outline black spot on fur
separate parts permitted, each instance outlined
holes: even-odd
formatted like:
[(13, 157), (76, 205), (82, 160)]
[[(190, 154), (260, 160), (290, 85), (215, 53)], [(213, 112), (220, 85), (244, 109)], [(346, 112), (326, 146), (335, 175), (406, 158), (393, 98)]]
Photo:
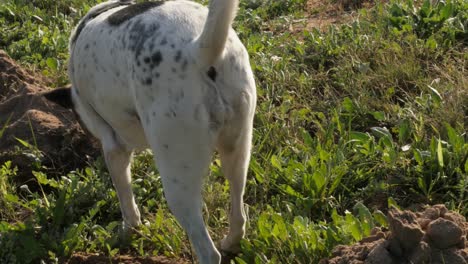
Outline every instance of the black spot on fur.
[(151, 9), (162, 5), (166, 1), (156, 1), (152, 2), (147, 2), (137, 3), (124, 8), (116, 12), (109, 16), (107, 20), (110, 25), (114, 26), (118, 26), (124, 22)]
[(71, 88), (69, 87), (66, 87), (62, 88), (58, 88), (48, 92), (42, 94), (46, 99), (60, 105), (61, 106), (67, 109), (71, 109), (73, 108), (73, 104), (71, 94)]
[(216, 81), (217, 73), (216, 69), (212, 66), (211, 66), (208, 71), (207, 74), (210, 79), (214, 82)]
[(163, 146), (166, 150), (167, 149), (169, 148), (168, 144), (164, 144)]
[(159, 33), (160, 24), (156, 22), (152, 24), (143, 23), (141, 20), (137, 20), (133, 25), (130, 32), (129, 37), (130, 42), (128, 47), (130, 50), (135, 52), (135, 59), (139, 58), (146, 42), (151, 39), (154, 41), (158, 37)]
[(175, 57), (174, 58), (175, 62), (179, 62), (181, 58), (181, 54), (182, 54), (181, 50), (178, 50), (176, 53)]
[(167, 38), (165, 37), (161, 40), (160, 45), (163, 46), (167, 44)]
[(148, 64), (149, 62), (150, 64), (151, 59), (149, 57), (145, 57), (144, 60), (144, 62)]
[(85, 45), (84, 49), (87, 50), (89, 49), (89, 43)]
[(156, 65), (154, 66), (159, 66), (160, 62), (161, 64), (162, 59), (162, 55), (160, 51), (155, 52), (151, 57), (151, 60), (152, 64)]
[(152, 79), (151, 78), (147, 78), (145, 81), (146, 86), (147, 85), (151, 85), (152, 83)]

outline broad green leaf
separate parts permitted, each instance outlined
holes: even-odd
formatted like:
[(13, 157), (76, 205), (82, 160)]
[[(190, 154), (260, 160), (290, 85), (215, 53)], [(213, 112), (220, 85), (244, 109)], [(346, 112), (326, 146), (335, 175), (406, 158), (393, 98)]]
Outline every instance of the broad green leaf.
[(263, 173), (264, 173), (263, 169), (258, 163), (255, 159), (251, 159), (250, 164), (250, 168), (254, 173), (256, 179), (259, 183), (263, 183), (264, 181)]
[(55, 59), (51, 58), (47, 58), (46, 63), (49, 68), (55, 71), (59, 70), (58, 69), (58, 61)]
[(455, 151), (458, 151), (462, 149), (463, 145), (463, 137), (457, 133), (453, 127), (450, 124), (446, 123), (445, 126), (449, 140), (450, 145), (451, 144)]
[(363, 142), (363, 143), (368, 141), (372, 138), (371, 137), (368, 133), (359, 132), (355, 131), (351, 131), (349, 134), (350, 140), (355, 140)]
[(394, 207), (400, 210), (401, 210), (400, 206), (397, 203), (392, 197), (389, 197), (388, 200), (388, 207), (390, 208)]
[(401, 144), (405, 143), (409, 138), (411, 134), (411, 125), (409, 121), (410, 120), (405, 119), (401, 121), (399, 125), (399, 140)]
[(351, 234), (356, 241), (358, 241), (362, 239), (362, 231), (359, 222), (351, 213), (347, 212), (346, 215), (345, 219), (349, 229), (351, 232)]
[(367, 207), (363, 204), (359, 202), (352, 208), (357, 212), (362, 225), (362, 230), (365, 236), (371, 235), (370, 234), (371, 230), (374, 226), (373, 218), (371, 213)]
[(282, 171), (282, 168), (281, 161), (276, 155), (272, 155), (270, 160), (272, 165), (279, 170)]
[(440, 15), (442, 19), (447, 19), (451, 17), (453, 13), (454, 9), (454, 5), (452, 3), (448, 2), (449, 3), (445, 3), (445, 5), (440, 11)]
[(301, 132), (304, 143), (306, 146), (311, 147), (313, 146), (313, 140), (309, 132), (304, 129), (301, 129)]
[(371, 113), (376, 120), (381, 121), (385, 120), (385, 116), (384, 112), (378, 111), (376, 111)]
[(372, 127), (371, 130), (372, 131), (378, 136), (383, 138), (387, 137), (390, 140), (392, 140), (392, 135), (389, 130), (385, 127)]
[(325, 185), (326, 179), (324, 175), (323, 176), (321, 171), (315, 171), (312, 178), (317, 189), (315, 190), (318, 192), (320, 192), (321, 191), (323, 186)]
[(379, 210), (375, 210), (373, 214), (374, 219), (382, 226), (387, 227), (388, 225), (387, 217)]
[(350, 113), (354, 112), (354, 105), (352, 101), (349, 97), (345, 97), (343, 100), (342, 104), (343, 108), (347, 111), (346, 112)]
[(468, 158), (465, 162), (464, 169), (465, 167), (465, 173), (468, 173)]

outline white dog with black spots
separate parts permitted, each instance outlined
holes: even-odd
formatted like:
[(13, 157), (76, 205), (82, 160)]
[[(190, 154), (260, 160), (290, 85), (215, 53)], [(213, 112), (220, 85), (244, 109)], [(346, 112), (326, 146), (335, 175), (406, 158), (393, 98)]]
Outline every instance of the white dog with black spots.
[(108, 1), (93, 7), (80, 22), (71, 37), (70, 46), (69, 74), (72, 84), (71, 88), (57, 89), (44, 95), (49, 99), (74, 110), (85, 127), (101, 141), (105, 160), (117, 192), (125, 228), (136, 227), (141, 223), (140, 214), (132, 192), (130, 166), (133, 151), (151, 148), (162, 179), (165, 196), (171, 211), (187, 233), (198, 257), (200, 263), (220, 263), (222, 257), (207, 232), (202, 215), (202, 184), (214, 151), (218, 151), (222, 164), (222, 170), (230, 185), (231, 204), (229, 233), (221, 242), (221, 251), (237, 253), (240, 248), (240, 241), (244, 236), (246, 219), (243, 203), (243, 198), (251, 147), (253, 119), (256, 103), (256, 89), (247, 51), (231, 27), (238, 5), (238, 0), (211, 0), (208, 8), (193, 2), (181, 0), (136, 3), (125, 1)]

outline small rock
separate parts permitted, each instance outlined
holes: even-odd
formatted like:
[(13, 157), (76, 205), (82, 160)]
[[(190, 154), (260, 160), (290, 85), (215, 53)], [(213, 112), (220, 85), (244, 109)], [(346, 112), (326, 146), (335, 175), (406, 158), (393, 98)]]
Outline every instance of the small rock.
[(395, 238), (391, 238), (393, 239), (390, 239), (387, 247), (388, 251), (394, 256), (398, 257), (402, 257), (403, 255), (403, 251), (402, 246), (401, 248), (399, 241)]
[(371, 235), (375, 235), (380, 232), (382, 232), (382, 229), (378, 227), (375, 227), (371, 229)]
[(444, 216), (448, 211), (448, 210), (444, 204), (436, 204), (438, 205), (434, 205), (433, 208), (435, 208), (439, 211), (439, 215), (440, 217), (444, 217)]
[(439, 218), (440, 214), (439, 210), (437, 208), (429, 207), (431, 208), (427, 208), (422, 214), (423, 217), (428, 219), (435, 220), (438, 218)]
[(376, 234), (362, 239), (360, 242), (362, 244), (370, 243), (376, 241), (381, 240), (379, 239), (383, 239), (385, 238), (385, 234), (382, 232), (380, 232)]
[(364, 262), (364, 264), (394, 264), (392, 257), (385, 247), (387, 247), (387, 243), (380, 243), (371, 251)]
[(455, 223), (459, 226), (462, 227), (466, 224), (466, 221), (465, 217), (457, 213), (451, 212), (449, 212), (444, 215), (444, 219), (445, 219), (449, 220)]
[(433, 220), (428, 218), (423, 217), (421, 218), (420, 218), (417, 220), (422, 229), (425, 230), (430, 222)]
[(463, 233), (462, 229), (453, 222), (442, 218), (439, 218), (429, 224), (427, 230), (427, 234), (432, 242), (437, 248), (444, 249), (457, 245), (461, 241)]
[(399, 242), (404, 252), (411, 252), (413, 248), (417, 246), (421, 240), (424, 234), (417, 221), (417, 218), (415, 214), (409, 211), (403, 211), (391, 210), (388, 214), (389, 224), (391, 232)]
[(431, 257), (432, 257), (431, 262), (431, 264), (467, 264), (467, 262), (457, 251), (452, 249), (447, 249), (449, 250), (433, 250)]
[(431, 249), (429, 245), (425, 242), (421, 241), (418, 246), (417, 246), (409, 257), (409, 259), (408, 257), (409, 263), (429, 263), (430, 259)]

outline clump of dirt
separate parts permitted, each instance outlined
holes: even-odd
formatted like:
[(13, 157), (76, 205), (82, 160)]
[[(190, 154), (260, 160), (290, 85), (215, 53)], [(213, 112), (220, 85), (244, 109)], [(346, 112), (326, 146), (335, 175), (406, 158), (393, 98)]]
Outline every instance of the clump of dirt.
[[(83, 131), (77, 122), (73, 112), (46, 100), (41, 93), (50, 89), (46, 87), (44, 77), (33, 74), (22, 68), (4, 52), (0, 49), (0, 165), (7, 161), (12, 161), (12, 165), (19, 167), (18, 176), (14, 179), (20, 184), (27, 182), (31, 179), (32, 175), (31, 171), (39, 169), (38, 164), (47, 168), (52, 172), (60, 174), (84, 166), (88, 161), (88, 157), (95, 157), (100, 153), (97, 141)], [(24, 141), (34, 147), (25, 147), (20, 141)]]
[(182, 260), (169, 259), (161, 256), (143, 257), (138, 257), (126, 255), (121, 255), (113, 257), (110, 257), (102, 255), (95, 254), (79, 253), (75, 253), (69, 260), (64, 263), (69, 264), (107, 264), (111, 263), (128, 264), (184, 264), (189, 262)]
[(408, 211), (400, 211), (396, 209), (392, 209), (388, 212), (389, 230), (378, 228), (373, 229), (371, 236), (364, 239), (358, 243), (350, 246), (338, 246), (333, 250), (331, 258), (322, 260), (319, 264), (414, 264), (437, 263), (464, 264), (468, 263), (468, 244), (467, 240), (468, 228), (468, 224), (463, 216), (457, 213), (449, 211), (444, 205), (436, 205), (426, 208), (423, 212), (415, 213)]

